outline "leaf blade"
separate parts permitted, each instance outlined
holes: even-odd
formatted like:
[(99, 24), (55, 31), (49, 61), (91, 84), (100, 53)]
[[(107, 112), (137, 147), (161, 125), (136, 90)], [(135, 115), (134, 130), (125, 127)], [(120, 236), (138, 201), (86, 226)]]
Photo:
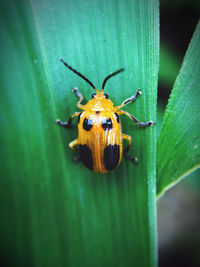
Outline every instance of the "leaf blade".
[(157, 186), (159, 195), (169, 187), (200, 166), (200, 139), (198, 134), (200, 129), (199, 105), (200, 97), (199, 90), (200, 78), (200, 50), (199, 46), (200, 42), (200, 23), (198, 23), (185, 57), (179, 74), (177, 78), (165, 113), (164, 120), (160, 135), (158, 141), (157, 151), (158, 155), (157, 167), (158, 179)]
[[(86, 97), (93, 92), (86, 83), (64, 68), (58, 59), (62, 57), (97, 85), (102, 83), (104, 76), (126, 64), (126, 73), (110, 80), (106, 88), (114, 103), (118, 104), (135, 92), (138, 87), (142, 87), (143, 94), (137, 102), (126, 109), (142, 120), (154, 120), (156, 115), (156, 94), (158, 63), (158, 1), (130, 1), (128, 5), (119, 1), (110, 1), (100, 5), (100, 1), (77, 2), (65, 1), (42, 1), (21, 2), (20, 9), (15, 6), (4, 7), (10, 12), (6, 23), (3, 50), (8, 52), (7, 45), (9, 41), (14, 55), (11, 59), (2, 54), (2, 62), (6, 62), (6, 72), (1, 65), (1, 79), (5, 83), (1, 92), (1, 104), (7, 111), (1, 114), (1, 120), (14, 122), (14, 138), (11, 124), (6, 123), (1, 135), (5, 141), (7, 152), (2, 157), (4, 178), (1, 193), (4, 204), (3, 240), (7, 245), (7, 254), (11, 254), (9, 245), (17, 248), (13, 256), (19, 266), (30, 262), (37, 266), (51, 265), (62, 266), (65, 262), (69, 266), (128, 266), (134, 264), (142, 266), (156, 266), (156, 217), (155, 194), (155, 129), (139, 129), (126, 119), (122, 119), (124, 131), (134, 136), (134, 152), (139, 159), (139, 167), (133, 166), (132, 163), (123, 161), (122, 165), (111, 173), (104, 176), (90, 172), (84, 166), (73, 164), (73, 152), (66, 149), (67, 143), (75, 138), (77, 134), (75, 129), (67, 131), (58, 128), (53, 122), (58, 117), (65, 120), (65, 114), (69, 115), (75, 111), (76, 100), (68, 88), (78, 85)], [(18, 35), (14, 41), (8, 31), (14, 29)], [(13, 65), (13, 80), (10, 79), (8, 68)], [(6, 204), (8, 198), (10, 205)]]

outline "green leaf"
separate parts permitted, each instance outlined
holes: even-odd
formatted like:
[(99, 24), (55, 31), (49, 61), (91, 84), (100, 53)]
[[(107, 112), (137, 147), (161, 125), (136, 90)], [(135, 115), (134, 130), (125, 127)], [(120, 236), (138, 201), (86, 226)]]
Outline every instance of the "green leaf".
[(122, 118), (123, 132), (133, 136), (133, 146), (130, 153), (138, 158), (138, 167), (125, 159), (117, 169), (108, 174), (97, 174), (74, 162), (75, 153), (68, 148), (68, 143), (77, 137), (76, 121), (74, 120), (72, 129), (67, 130), (61, 129), (54, 123), (55, 119), (67, 120), (72, 113), (78, 110), (76, 106), (77, 100), (70, 88), (77, 85), (87, 101), (94, 91), (86, 82), (69, 70), (59, 61), (61, 57), (95, 84), (99, 89), (105, 76), (122, 67), (126, 68), (125, 72), (109, 80), (105, 89), (114, 103), (118, 105), (136, 92), (137, 88), (141, 88), (142, 94), (134, 104), (129, 104), (125, 109), (142, 121), (156, 120), (156, 105), (159, 44), (159, 16), (157, 0), (145, 1), (90, 1), (52, 1), (42, 0), (1, 2), (1, 59), (0, 74), (1, 90), (0, 94), (1, 112), (1, 175), (0, 196), (2, 205), (0, 211), (1, 218), (0, 233), (2, 246), (4, 250), (4, 263), (13, 266), (101, 266), (155, 266), (157, 250), (156, 235), (155, 173), (156, 143), (156, 127), (141, 129), (127, 118)]
[(179, 74), (176, 80), (165, 114), (160, 136), (158, 137), (157, 154), (157, 193), (159, 195), (168, 188), (194, 170), (200, 166), (200, 114), (199, 110), (200, 96), (200, 24), (199, 22), (186, 54)]

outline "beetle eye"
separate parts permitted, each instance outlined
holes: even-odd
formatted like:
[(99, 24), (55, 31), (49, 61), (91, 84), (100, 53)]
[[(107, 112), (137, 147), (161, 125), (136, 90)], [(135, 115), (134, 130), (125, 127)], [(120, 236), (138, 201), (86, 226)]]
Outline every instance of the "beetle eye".
[(92, 96), (93, 99), (96, 95), (96, 93), (93, 93)]
[(108, 99), (108, 94), (106, 93), (105, 92), (104, 97)]

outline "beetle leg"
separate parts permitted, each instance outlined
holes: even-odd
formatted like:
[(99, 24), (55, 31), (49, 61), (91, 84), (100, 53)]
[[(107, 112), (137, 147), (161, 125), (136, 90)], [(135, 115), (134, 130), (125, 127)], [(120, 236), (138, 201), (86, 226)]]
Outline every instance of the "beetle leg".
[(123, 134), (122, 133), (122, 138), (123, 140), (127, 140), (129, 142), (127, 147), (123, 150), (123, 153), (128, 153), (128, 152), (130, 148), (132, 143), (132, 139), (129, 135)]
[(124, 156), (129, 160), (133, 161), (135, 163), (137, 162), (137, 158), (130, 155), (128, 152), (130, 148), (132, 143), (132, 139), (129, 135), (123, 134), (122, 135), (122, 139), (124, 140), (128, 140), (129, 144), (128, 142), (128, 145), (123, 151)]
[(72, 90), (72, 92), (74, 92), (78, 99), (77, 106), (78, 108), (83, 109), (84, 109), (84, 105), (81, 104), (82, 100), (83, 102), (83, 97), (81, 93), (79, 92), (77, 87), (74, 87)]
[(79, 116), (79, 114), (82, 112), (74, 112), (76, 113), (72, 114), (67, 122), (63, 122), (58, 119), (55, 121), (57, 124), (65, 128), (69, 128), (71, 125), (72, 121), (74, 117)]
[(68, 148), (72, 148), (71, 149), (78, 152), (78, 148), (75, 148), (76, 145), (78, 145), (78, 139), (74, 139), (76, 140), (71, 141), (68, 146), (70, 147)]
[(120, 110), (119, 113), (119, 115), (125, 114), (126, 115), (138, 125), (143, 127), (147, 127), (152, 126), (156, 123), (152, 121), (145, 122), (141, 122), (134, 117), (134, 116), (127, 112), (123, 110)]
[(132, 156), (128, 153), (124, 153), (124, 155), (126, 158), (126, 159), (130, 160), (134, 163), (137, 164), (138, 159), (137, 158)]
[(131, 102), (134, 102), (137, 98), (138, 96), (142, 94), (142, 93), (139, 88), (136, 93), (137, 94), (135, 94), (129, 98), (124, 101), (123, 101), (121, 105), (114, 108), (120, 109), (125, 105)]

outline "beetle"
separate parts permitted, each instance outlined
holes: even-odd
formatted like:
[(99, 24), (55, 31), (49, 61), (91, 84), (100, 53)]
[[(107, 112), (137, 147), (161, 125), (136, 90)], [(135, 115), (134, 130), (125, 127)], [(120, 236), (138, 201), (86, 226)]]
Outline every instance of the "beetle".
[[(102, 89), (98, 90), (85, 76), (70, 66), (62, 59), (59, 60), (68, 68), (87, 82), (97, 92), (92, 94), (92, 99), (85, 105), (81, 104), (83, 97), (75, 86), (72, 90), (78, 98), (77, 107), (83, 111), (79, 112), (72, 114), (67, 122), (63, 122), (57, 118), (56, 123), (61, 126), (67, 128), (71, 126), (74, 117), (78, 117), (78, 138), (69, 143), (69, 147), (79, 153), (79, 159), (83, 162), (86, 167), (95, 172), (100, 173), (105, 173), (114, 169), (120, 164), (123, 155), (134, 162), (138, 160), (127, 153), (132, 145), (132, 139), (129, 135), (122, 133), (122, 129), (120, 119), (120, 115), (125, 114), (138, 125), (145, 127), (152, 126), (155, 124), (153, 121), (141, 122), (132, 115), (120, 108), (124, 107), (127, 104), (133, 102), (141, 93), (140, 89), (137, 90), (136, 94), (127, 99), (118, 106), (114, 106), (113, 102), (108, 98), (108, 94), (104, 93), (104, 87), (109, 78), (125, 70), (122, 68), (107, 76), (102, 83)], [(123, 149), (123, 140), (127, 140), (128, 144), (126, 148)]]

